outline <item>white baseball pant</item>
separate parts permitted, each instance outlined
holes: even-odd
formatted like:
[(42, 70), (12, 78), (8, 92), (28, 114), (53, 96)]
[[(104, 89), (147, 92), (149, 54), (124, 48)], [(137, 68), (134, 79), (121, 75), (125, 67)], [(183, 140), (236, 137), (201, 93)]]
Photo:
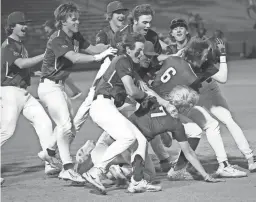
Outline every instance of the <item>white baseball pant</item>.
[(52, 123), (41, 104), (26, 90), (24, 89), (12, 86), (1, 86), (1, 143), (1, 147), (12, 136), (15, 130), (18, 119), (21, 112), (30, 122), (33, 126), (39, 138), (40, 144), (43, 149), (47, 149), (49, 142), (54, 141), (55, 137), (54, 139), (52, 128)]
[(126, 150), (137, 140), (138, 142), (138, 147), (132, 156), (131, 161), (133, 161), (136, 154), (140, 155), (145, 162), (145, 157), (147, 145), (147, 141), (146, 139), (136, 126), (132, 124), (129, 120), (120, 113), (114, 104), (114, 100), (112, 99), (105, 98), (101, 95), (98, 95), (96, 100), (94, 100), (91, 106), (90, 113), (91, 119), (97, 124), (112, 137), (116, 141), (109, 146), (104, 154), (100, 163), (94, 166), (99, 168), (106, 169), (109, 163), (117, 156)]
[[(106, 132), (103, 132), (101, 136), (99, 138), (94, 148), (91, 153), (91, 158), (94, 165), (96, 165), (101, 161), (102, 157), (106, 151), (106, 150), (115, 140), (110, 137)], [(125, 151), (120, 155), (119, 155), (110, 163), (113, 164), (127, 164), (131, 165), (131, 156), (134, 150), (136, 150), (137, 146), (137, 142), (135, 142), (135, 144)], [(155, 168), (153, 163), (150, 157), (147, 152), (145, 159), (145, 162), (144, 179), (151, 181), (155, 178), (156, 174)]]
[(88, 96), (87, 96), (85, 100), (81, 105), (78, 110), (74, 118), (74, 125), (77, 133), (80, 129), (86, 120), (89, 114), (90, 107), (94, 97), (96, 85), (99, 80), (103, 75), (109, 66), (111, 62), (111, 61), (108, 56), (104, 61), (99, 70), (93, 82), (92, 86), (89, 90)]
[(231, 134), (235, 141), (239, 149), (244, 156), (248, 159), (253, 157), (253, 152), (249, 145), (249, 144), (242, 130), (234, 120), (230, 111), (226, 100), (223, 96), (219, 87), (216, 81), (213, 81), (209, 83), (203, 81), (202, 88), (201, 90), (200, 88), (200, 93), (201, 93), (199, 101), (199, 105), (204, 107), (205, 108), (220, 121), (225, 125)]
[[(56, 126), (54, 130), (54, 134), (57, 139), (57, 143), (59, 151), (60, 157), (63, 163), (64, 164), (73, 163), (72, 158), (70, 152), (70, 145), (74, 137), (75, 133), (73, 122), (73, 111), (70, 100), (66, 93), (64, 88), (64, 84), (56, 84), (55, 82), (48, 79), (44, 79), (44, 82), (40, 83), (38, 89), (38, 94), (41, 101), (46, 107), (50, 115), (54, 122), (55, 122)], [(49, 149), (56, 149), (56, 141), (49, 146)]]

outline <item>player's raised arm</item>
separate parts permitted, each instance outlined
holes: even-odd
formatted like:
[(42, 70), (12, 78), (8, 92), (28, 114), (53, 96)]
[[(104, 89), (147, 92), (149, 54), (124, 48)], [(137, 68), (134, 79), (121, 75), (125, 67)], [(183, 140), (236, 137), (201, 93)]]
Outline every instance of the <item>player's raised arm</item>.
[(222, 39), (217, 38), (216, 40), (216, 44), (218, 48), (218, 50), (220, 54), (220, 60), (219, 71), (210, 78), (212, 78), (220, 83), (226, 83), (227, 81), (228, 69), (226, 59), (226, 50), (225, 45)]

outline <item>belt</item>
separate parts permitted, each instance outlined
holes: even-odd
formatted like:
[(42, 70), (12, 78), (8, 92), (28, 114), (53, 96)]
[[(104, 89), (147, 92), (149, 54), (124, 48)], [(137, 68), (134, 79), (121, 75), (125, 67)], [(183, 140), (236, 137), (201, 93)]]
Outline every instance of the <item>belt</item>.
[(44, 83), (44, 80), (47, 79), (55, 83), (56, 84), (62, 84), (65, 82), (62, 80), (53, 80), (46, 78), (41, 78), (40, 81), (40, 83)]
[(103, 98), (110, 99), (110, 100), (114, 98), (110, 95), (100, 94), (102, 95), (99, 95), (95, 96), (93, 100), (96, 100), (98, 96), (102, 96)]

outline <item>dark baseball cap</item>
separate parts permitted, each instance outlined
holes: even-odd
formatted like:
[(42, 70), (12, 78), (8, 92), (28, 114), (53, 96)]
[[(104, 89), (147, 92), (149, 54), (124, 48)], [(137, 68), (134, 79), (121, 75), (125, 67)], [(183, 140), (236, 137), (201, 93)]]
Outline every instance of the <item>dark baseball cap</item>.
[(41, 26), (46, 27), (47, 26), (53, 29), (54, 27), (55, 29), (55, 20), (48, 20)]
[(173, 29), (179, 26), (181, 27), (185, 27), (187, 30), (188, 26), (187, 23), (184, 19), (180, 18), (175, 18), (177, 19), (173, 19), (170, 24), (170, 29)]
[(153, 43), (149, 41), (146, 41), (144, 44), (144, 48), (143, 53), (148, 56), (158, 56), (159, 54), (155, 52)]
[(121, 2), (117, 1), (112, 1), (114, 2), (110, 2), (107, 6), (107, 13), (112, 13), (119, 10), (130, 10), (126, 8), (125, 8), (123, 4)]
[(13, 25), (21, 23), (28, 23), (33, 21), (30, 20), (26, 20), (25, 17), (24, 13), (20, 12), (21, 11), (17, 11), (12, 13), (8, 16), (7, 21), (7, 25)]

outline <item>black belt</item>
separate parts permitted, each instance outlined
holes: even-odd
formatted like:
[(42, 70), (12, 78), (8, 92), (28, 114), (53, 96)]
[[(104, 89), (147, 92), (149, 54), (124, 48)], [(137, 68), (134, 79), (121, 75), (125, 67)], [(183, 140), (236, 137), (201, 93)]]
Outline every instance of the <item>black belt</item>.
[[(48, 79), (51, 81), (55, 82), (55, 84), (64, 83), (64, 81), (62, 80), (54, 80)], [(42, 84), (46, 78), (41, 78), (40, 81)]]

